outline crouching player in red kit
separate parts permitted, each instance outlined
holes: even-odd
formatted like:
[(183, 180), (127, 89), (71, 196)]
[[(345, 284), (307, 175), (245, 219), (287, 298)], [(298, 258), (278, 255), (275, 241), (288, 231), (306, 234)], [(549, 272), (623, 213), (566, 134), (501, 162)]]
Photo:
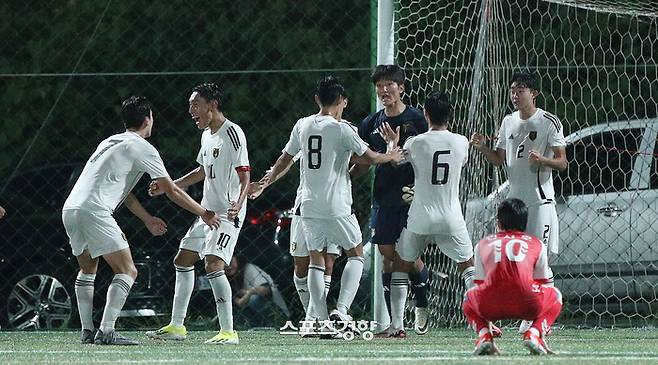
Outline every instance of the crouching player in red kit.
[(480, 241), (474, 249), (475, 265), (474, 281), (477, 285), (466, 292), (463, 304), (463, 311), (468, 321), (476, 330), (479, 336), (474, 354), (479, 355), (497, 354), (498, 350), (493, 342), (489, 322), (506, 319), (516, 319), (533, 321), (533, 326), (523, 334), (523, 342), (532, 354), (539, 355), (552, 354), (545, 341), (545, 336), (560, 313), (562, 306), (561, 292), (556, 288), (542, 285), (551, 277), (547, 259), (546, 246), (536, 238), (525, 233), (528, 209), (520, 199), (506, 199), (499, 206), (497, 212), (497, 225), (499, 232)]

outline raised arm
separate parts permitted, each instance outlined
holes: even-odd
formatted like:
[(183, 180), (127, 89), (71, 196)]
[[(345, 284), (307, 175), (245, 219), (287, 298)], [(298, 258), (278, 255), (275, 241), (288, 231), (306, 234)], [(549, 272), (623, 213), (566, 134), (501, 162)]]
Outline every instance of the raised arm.
[(485, 138), (482, 134), (478, 133), (474, 133), (471, 138), (470, 143), (475, 149), (482, 153), (489, 162), (496, 166), (501, 166), (505, 161), (505, 150), (500, 148), (494, 150), (485, 145)]

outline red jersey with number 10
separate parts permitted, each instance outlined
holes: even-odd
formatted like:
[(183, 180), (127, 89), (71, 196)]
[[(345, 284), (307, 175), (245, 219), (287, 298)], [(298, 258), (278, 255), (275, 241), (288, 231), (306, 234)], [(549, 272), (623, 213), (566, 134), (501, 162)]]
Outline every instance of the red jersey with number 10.
[(522, 292), (532, 289), (533, 284), (545, 284), (550, 277), (546, 248), (541, 241), (534, 237), (525, 233), (516, 231), (504, 231), (484, 238), (477, 244), (474, 251), (475, 261), (475, 271), (474, 280), (481, 291), (489, 291), (486, 289), (517, 289)]

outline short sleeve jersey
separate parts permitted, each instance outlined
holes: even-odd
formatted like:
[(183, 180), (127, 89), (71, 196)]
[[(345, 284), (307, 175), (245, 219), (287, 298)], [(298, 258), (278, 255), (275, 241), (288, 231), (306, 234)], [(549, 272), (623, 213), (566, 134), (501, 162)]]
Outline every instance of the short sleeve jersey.
[[(387, 117), (383, 109), (365, 118), (358, 129), (359, 135), (370, 147), (374, 152), (385, 153), (387, 148), (386, 143), (378, 132), (378, 128), (384, 123), (388, 122), (394, 131), (400, 126), (400, 137), (399, 146), (402, 147), (408, 138), (428, 131), (427, 123), (421, 110), (408, 105), (400, 115), (392, 117)], [(414, 177), (412, 167), (408, 165), (395, 167), (388, 163), (375, 166), (375, 175), (373, 189), (373, 202), (374, 206), (399, 207), (404, 204), (401, 197), (401, 190), (403, 186), (414, 184)]]
[(301, 188), (300, 209), (302, 217), (317, 218), (324, 218), (345, 217), (351, 214), (352, 197), (348, 166), (351, 154), (363, 155), (368, 148), (355, 131), (349, 124), (339, 122), (330, 116), (313, 115), (298, 120), (291, 133), (290, 138), (283, 151), (292, 156), (297, 155), (301, 150), (300, 168)]
[(422, 134), (408, 139), (404, 145), (406, 159), (413, 166), (415, 191), (414, 198), (410, 207), (407, 228), (412, 232), (419, 234), (453, 234), (461, 231), (466, 227), (459, 199), (459, 189), (462, 168), (465, 164), (468, 157), (469, 144), (466, 137), (445, 130), (439, 131), (431, 130)]
[(530, 165), (528, 154), (530, 150), (534, 149), (544, 156), (552, 159), (553, 155), (552, 148), (566, 145), (561, 122), (557, 117), (543, 110), (538, 108), (535, 114), (525, 121), (521, 119), (518, 111), (506, 116), (502, 121), (495, 147), (506, 151), (506, 163), (508, 180), (510, 185), (509, 198), (518, 198), (528, 205), (532, 206), (554, 201), (555, 195), (552, 176), (552, 169), (547, 167), (538, 168)]
[[(249, 171), (249, 163), (246, 138), (241, 128), (236, 124), (227, 119), (224, 123), (214, 134), (208, 129), (204, 130), (201, 139), (201, 147), (197, 156), (197, 162), (203, 167), (205, 174), (203, 197), (201, 205), (216, 212), (220, 216), (225, 218), (230, 202), (238, 200), (240, 192), (240, 183), (237, 171)], [(242, 208), (243, 212), (246, 208), (246, 203)]]
[(145, 172), (153, 179), (170, 177), (158, 152), (147, 140), (133, 132), (127, 131), (123, 133), (114, 135), (102, 141), (87, 162), (82, 172), (65, 202), (63, 209), (83, 209), (95, 212), (107, 212), (112, 213), (124, 200)]
[(474, 281), (485, 288), (496, 287), (512, 287), (526, 288), (536, 282), (543, 283), (550, 279), (550, 272), (547, 259), (547, 251), (545, 245), (534, 237), (523, 232), (511, 231), (506, 231), (489, 236), (480, 241), (474, 249), (475, 263)]

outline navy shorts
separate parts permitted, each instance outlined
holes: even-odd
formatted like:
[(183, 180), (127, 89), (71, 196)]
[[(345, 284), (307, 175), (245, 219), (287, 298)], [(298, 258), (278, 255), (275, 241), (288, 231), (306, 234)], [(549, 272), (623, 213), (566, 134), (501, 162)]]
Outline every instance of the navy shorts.
[(372, 215), (371, 228), (375, 231), (370, 241), (375, 244), (386, 245), (395, 245), (403, 229), (406, 228), (409, 208), (410, 207), (406, 205), (398, 207), (372, 207)]

